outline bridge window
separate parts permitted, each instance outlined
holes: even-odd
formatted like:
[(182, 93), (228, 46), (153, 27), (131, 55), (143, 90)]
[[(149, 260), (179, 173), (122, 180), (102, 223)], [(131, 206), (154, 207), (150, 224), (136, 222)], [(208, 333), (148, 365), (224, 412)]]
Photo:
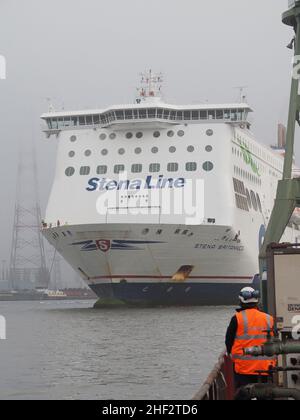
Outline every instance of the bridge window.
[(102, 175), (106, 174), (107, 172), (107, 166), (103, 165), (101, 165), (97, 167), (97, 174)]
[(179, 169), (179, 164), (177, 163), (169, 163), (167, 166), (168, 173), (169, 172), (177, 172)]
[(132, 173), (141, 173), (142, 171), (142, 164), (133, 164), (131, 169)]
[(93, 122), (95, 125), (99, 125), (100, 123), (100, 116), (98, 115), (94, 115), (93, 118)]
[(115, 112), (116, 118), (118, 120), (124, 120), (124, 112), (123, 110), (119, 110)]
[(86, 124), (88, 125), (92, 125), (93, 123), (93, 121), (92, 116), (86, 116)]
[(133, 111), (131, 110), (125, 110), (125, 119), (133, 119)]
[(147, 110), (145, 109), (140, 109), (139, 112), (139, 119), (146, 119), (147, 117)]
[(66, 176), (70, 177), (74, 175), (75, 171), (74, 167), (68, 167), (65, 171)]
[(80, 116), (79, 119), (79, 125), (82, 125), (80, 126), (85, 125), (85, 116)]
[(156, 118), (156, 108), (152, 108), (154, 109), (148, 109), (148, 118), (152, 119)]
[(89, 175), (90, 173), (90, 167), (88, 166), (82, 166), (80, 169), (80, 175)]
[(159, 163), (152, 163), (154, 164), (150, 164), (149, 168), (149, 172), (152, 173), (156, 173), (160, 172), (160, 167), (161, 167)]
[(192, 172), (197, 170), (197, 163), (195, 162), (190, 162), (186, 163), (186, 171), (188, 171)]

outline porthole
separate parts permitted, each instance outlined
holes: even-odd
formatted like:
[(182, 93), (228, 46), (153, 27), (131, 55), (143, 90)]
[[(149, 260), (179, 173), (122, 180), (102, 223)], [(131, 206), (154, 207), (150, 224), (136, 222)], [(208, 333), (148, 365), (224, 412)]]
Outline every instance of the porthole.
[(195, 150), (194, 146), (190, 145), (192, 146), (188, 146), (187, 151), (191, 153), (195, 151)]
[(167, 133), (168, 138), (169, 137), (173, 137), (175, 133), (174, 132), (173, 130), (169, 130)]
[(121, 173), (125, 171), (125, 166), (123, 165), (115, 165), (114, 169), (114, 173), (117, 174)]
[(142, 164), (133, 164), (131, 168), (132, 173), (141, 173), (142, 171)]
[(135, 149), (135, 154), (141, 154), (142, 153), (142, 149), (138, 147), (138, 148)]
[(197, 163), (195, 162), (189, 162), (187, 163), (186, 164), (186, 171), (193, 172), (197, 170)]
[(157, 154), (159, 150), (157, 147), (153, 147), (151, 150), (152, 153)]
[(208, 172), (212, 171), (214, 167), (213, 163), (209, 161), (205, 162), (203, 165), (203, 169)]
[(153, 134), (153, 135), (155, 138), (159, 138), (161, 134), (159, 131), (155, 131)]
[(177, 163), (169, 163), (167, 166), (168, 173), (169, 172), (178, 172), (179, 166), (179, 164)]
[(88, 166), (82, 166), (80, 169), (80, 175), (84, 175), (83, 176), (91, 174), (90, 173), (90, 167)]
[(112, 140), (116, 139), (116, 133), (111, 133), (109, 136), (110, 139)]
[(179, 130), (177, 134), (179, 137), (183, 137), (185, 134), (186, 133), (182, 130)]
[(69, 153), (69, 157), (71, 157), (71, 158), (75, 156), (75, 152), (74, 151), (70, 151)]
[(70, 137), (70, 141), (73, 142), (75, 142), (77, 139), (77, 137), (73, 135), (73, 136)]
[(156, 173), (160, 172), (160, 164), (158, 163), (152, 163), (154, 164), (150, 164), (149, 168), (149, 172), (152, 173)]
[(124, 155), (125, 153), (125, 149), (124, 148), (120, 148), (118, 151), (118, 152), (120, 155)]
[(211, 145), (207, 145), (205, 149), (206, 152), (212, 152), (213, 148)]
[(214, 132), (212, 129), (208, 129), (206, 132), (206, 135), (209, 136), (213, 136)]
[(107, 172), (107, 166), (103, 165), (99, 166), (97, 168), (97, 174), (102, 175), (106, 174)]
[(104, 140), (108, 137), (107, 136), (105, 133), (101, 133), (99, 137), (101, 141), (102, 140)]
[(143, 230), (142, 233), (144, 235), (146, 235), (151, 231), (147, 228)]
[(89, 157), (91, 154), (92, 153), (91, 150), (86, 150), (84, 153), (86, 157)]
[(171, 153), (175, 153), (176, 151), (176, 147), (172, 146), (169, 148), (169, 152)]
[(66, 176), (70, 177), (74, 175), (75, 171), (76, 170), (72, 167), (68, 167), (65, 171)]
[(101, 152), (102, 155), (105, 156), (108, 154), (108, 150), (107, 149), (103, 149)]
[(132, 132), (128, 132), (127, 134), (126, 132), (126, 138), (128, 139), (132, 139), (133, 135), (133, 133)]
[(136, 134), (136, 138), (141, 139), (143, 137), (143, 133), (141, 132), (137, 132)]

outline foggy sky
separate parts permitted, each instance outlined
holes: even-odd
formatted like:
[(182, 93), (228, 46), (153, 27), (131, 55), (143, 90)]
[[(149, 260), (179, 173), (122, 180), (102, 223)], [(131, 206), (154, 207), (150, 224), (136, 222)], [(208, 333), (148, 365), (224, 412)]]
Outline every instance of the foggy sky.
[[(51, 98), (56, 109), (74, 109), (103, 107), (112, 104), (133, 102), (140, 72), (150, 68), (164, 73), (164, 99), (170, 103), (231, 102), (238, 100), (237, 86), (248, 86), (247, 93), (248, 101), (254, 109), (253, 120), (253, 129), (258, 139), (267, 144), (276, 143), (278, 121), (286, 123), (290, 81), (292, 52), (285, 47), (293, 36), (292, 30), (281, 23), (281, 14), (287, 7), (287, 0), (109, 0), (0, 0), (0, 55), (5, 55), (7, 62), (7, 81), (0, 80), (0, 174), (2, 185), (0, 192), (1, 207), (0, 230), (0, 260), (9, 259), (15, 195), (16, 173), (19, 143), (28, 146), (33, 138), (38, 151), (40, 193), (42, 206), (44, 211), (51, 186), (55, 164), (56, 140), (52, 137), (47, 140), (41, 132), (40, 114), (48, 110), (47, 98)], [(298, 146), (297, 157), (299, 163), (300, 155)]]

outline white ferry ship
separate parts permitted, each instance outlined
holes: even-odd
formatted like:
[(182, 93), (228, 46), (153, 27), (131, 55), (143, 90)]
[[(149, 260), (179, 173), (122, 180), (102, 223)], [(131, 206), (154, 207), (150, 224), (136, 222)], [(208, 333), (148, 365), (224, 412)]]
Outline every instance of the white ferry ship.
[[(161, 76), (150, 73), (143, 76), (139, 97), (134, 104), (112, 106), (105, 109), (70, 112), (56, 112), (52, 109), (41, 117), (46, 123), (45, 134), (58, 143), (56, 173), (43, 226), (44, 236), (80, 275), (100, 298), (120, 301), (131, 304), (150, 304), (215, 305), (234, 304), (240, 288), (255, 283), (258, 270), (258, 252), (272, 211), (278, 180), (282, 178), (284, 143), (277, 151), (258, 142), (252, 133), (249, 115), (252, 111), (247, 103), (208, 105), (208, 104), (177, 106), (164, 103), (160, 97)], [(285, 232), (285, 241), (296, 242), (300, 236), (297, 214)], [(191, 215), (190, 206), (184, 206), (192, 195), (196, 198), (195, 215)]]

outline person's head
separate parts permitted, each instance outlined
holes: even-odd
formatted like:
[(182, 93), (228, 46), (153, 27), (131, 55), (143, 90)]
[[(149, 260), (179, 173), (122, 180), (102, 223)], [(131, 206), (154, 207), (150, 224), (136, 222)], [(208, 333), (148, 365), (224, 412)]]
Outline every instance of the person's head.
[(240, 305), (242, 307), (255, 307), (259, 305), (259, 301), (260, 293), (259, 291), (254, 289), (251, 287), (246, 287), (241, 290), (241, 291), (239, 295)]

